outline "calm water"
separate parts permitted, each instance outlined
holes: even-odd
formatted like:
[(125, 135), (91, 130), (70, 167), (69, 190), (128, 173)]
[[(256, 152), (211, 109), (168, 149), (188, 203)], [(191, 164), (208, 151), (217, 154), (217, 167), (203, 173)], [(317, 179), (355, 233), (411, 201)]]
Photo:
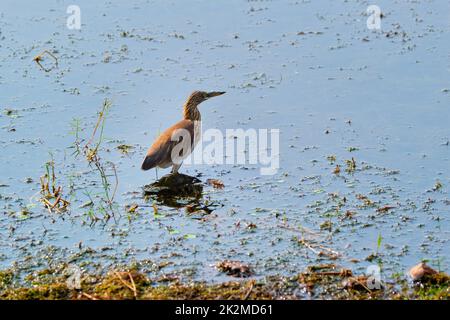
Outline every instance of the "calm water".
[[(101, 268), (141, 261), (153, 276), (174, 272), (184, 278), (218, 281), (227, 279), (212, 266), (225, 258), (250, 263), (260, 276), (279, 273), (291, 275), (312, 264), (331, 262), (362, 271), (371, 263), (364, 259), (377, 250), (377, 238), (383, 237), (379, 251), (386, 276), (405, 270), (422, 259), (429, 259), (431, 265), (448, 271), (449, 238), (450, 74), (450, 4), (445, 1), (377, 1), (384, 15), (380, 31), (367, 30), (366, 1), (189, 1), (96, 1), (76, 1), (81, 9), (82, 30), (68, 30), (66, 8), (74, 1), (2, 1), (0, 8), (0, 144), (2, 151), (0, 173), (0, 267), (51, 268), (64, 260), (88, 268)], [(181, 106), (192, 90), (224, 90), (227, 94), (202, 104), (203, 127), (224, 130), (228, 128), (280, 128), (280, 169), (275, 176), (260, 176), (258, 165), (182, 166), (183, 173), (222, 180), (226, 187), (220, 191), (206, 185), (203, 201), (221, 204), (209, 215), (204, 217), (158, 204), (158, 216), (141, 195), (142, 186), (155, 180), (155, 171), (143, 172), (139, 169), (146, 150), (158, 133), (181, 118)], [(94, 199), (94, 212), (102, 194), (99, 175), (89, 167), (83, 157), (74, 158), (72, 123), (78, 118), (83, 139), (89, 137), (105, 97), (114, 102), (105, 125), (105, 140), (100, 151), (101, 159), (116, 164), (119, 182), (116, 198), (116, 219), (92, 224), (85, 204), (88, 192)], [(68, 213), (49, 213), (38, 200), (40, 189), (39, 177), (45, 173), (45, 165), (52, 153), (58, 181), (71, 203)], [(32, 59), (43, 50), (51, 50), (58, 58), (59, 68), (45, 74)], [(326, 247), (339, 253), (338, 260), (330, 260), (297, 243), (302, 236), (319, 251)], [(346, 162), (353, 157), (357, 165), (355, 173), (345, 173)], [(134, 214), (127, 213), (125, 206), (136, 203), (139, 207)], [(116, 147), (125, 144), (134, 147), (124, 155)], [(342, 167), (339, 177), (332, 173), (337, 163)], [(395, 208), (384, 213), (376, 209), (387, 205)], [(365, 207), (363, 195), (374, 203)], [(443, 187), (434, 190), (438, 180)]]

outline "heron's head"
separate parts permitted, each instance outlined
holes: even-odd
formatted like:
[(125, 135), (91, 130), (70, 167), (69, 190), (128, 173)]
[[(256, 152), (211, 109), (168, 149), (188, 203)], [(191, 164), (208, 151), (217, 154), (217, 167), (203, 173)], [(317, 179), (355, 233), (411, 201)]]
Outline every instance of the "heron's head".
[(187, 104), (190, 104), (197, 105), (213, 97), (221, 95), (225, 93), (226, 92), (220, 92), (216, 91), (210, 92), (198, 91), (194, 91), (189, 97), (187, 101)]

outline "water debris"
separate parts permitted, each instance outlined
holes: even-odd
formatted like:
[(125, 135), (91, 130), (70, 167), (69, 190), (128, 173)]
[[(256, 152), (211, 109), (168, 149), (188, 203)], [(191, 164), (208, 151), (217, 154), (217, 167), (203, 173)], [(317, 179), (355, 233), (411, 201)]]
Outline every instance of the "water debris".
[(326, 284), (327, 286), (333, 282), (335, 278), (341, 279), (342, 278), (351, 277), (353, 274), (351, 270), (343, 268), (339, 268), (333, 264), (324, 264), (326, 265), (309, 266), (306, 271), (299, 274), (297, 280), (301, 284), (303, 285), (307, 292), (312, 293), (317, 286), (322, 286)]
[(347, 164), (346, 172), (351, 173), (355, 172), (356, 168), (356, 162), (354, 158), (352, 156), (351, 160), (346, 160), (346, 166)]
[(213, 186), (213, 188), (218, 189), (223, 189), (224, 187), (224, 185), (222, 181), (217, 179), (207, 179), (207, 181), (206, 181), (208, 185)]
[(397, 207), (394, 206), (386, 205), (384, 206), (376, 209), (376, 211), (379, 213), (386, 213), (395, 208)]
[(297, 239), (297, 243), (307, 248), (318, 256), (321, 257), (325, 256), (326, 257), (333, 260), (337, 259), (341, 256), (338, 252), (317, 243), (313, 240), (302, 237), (302, 238)]
[(328, 157), (327, 155), (327, 160), (331, 163), (329, 164), (333, 164), (335, 163), (337, 159), (335, 155), (329, 155)]
[(125, 154), (129, 154), (129, 153), (133, 148), (134, 150), (134, 146), (123, 144), (120, 145), (116, 147), (121, 153)]
[(179, 34), (175, 32), (170, 34), (169, 33), (169, 37), (175, 37), (173, 38), (184, 40), (185, 38), (185, 36), (181, 34)]
[(112, 56), (107, 50), (105, 53), (104, 51), (102, 62), (105, 63), (109, 63), (111, 61), (112, 57)]
[(139, 205), (134, 203), (135, 204), (127, 205), (126, 208), (127, 212), (130, 213), (135, 213), (136, 211), (139, 207)]
[[(49, 72), (54, 69), (58, 67), (58, 58), (48, 50), (45, 50), (33, 58), (33, 62), (34, 61), (38, 64), (40, 68), (46, 72)], [(45, 68), (41, 63), (46, 55), (50, 57), (54, 60), (54, 65), (49, 68)]]
[(6, 116), (13, 118), (17, 118), (18, 116), (18, 111), (13, 109), (6, 108), (3, 112)]
[(346, 279), (342, 282), (343, 288), (347, 289), (348, 290), (354, 290), (358, 291), (365, 290), (369, 292), (369, 294), (373, 290), (381, 290), (382, 288), (382, 284), (376, 285), (371, 285), (374, 281), (375, 280), (371, 277), (364, 275), (354, 277), (350, 277)]
[(324, 222), (320, 225), (320, 229), (322, 230), (326, 230), (331, 232), (332, 230), (332, 222), (329, 220), (328, 220)]
[(339, 174), (341, 171), (339, 164), (338, 166), (337, 164), (334, 170), (333, 169), (333, 174), (338, 175), (339, 175)]
[(216, 268), (220, 271), (225, 273), (230, 276), (237, 277), (247, 277), (251, 276), (253, 272), (252, 272), (251, 268), (247, 265), (237, 261), (223, 260), (225, 261), (220, 262), (216, 264)]
[(249, 223), (246, 225), (246, 229), (251, 230), (258, 228), (256, 227), (258, 226), (254, 223)]
[(324, 33), (320, 31), (309, 31), (305, 32), (303, 31), (299, 31), (301, 32), (297, 32), (297, 35), (303, 36), (308, 34), (311, 35), (321, 35)]
[(436, 181), (434, 188), (433, 186), (433, 191), (437, 191), (441, 189), (442, 189), (443, 186), (441, 182), (440, 181)]
[(366, 196), (361, 194), (357, 194), (356, 197), (358, 199), (362, 201), (363, 201), (363, 207), (365, 208), (370, 207), (374, 207), (376, 203), (371, 200)]

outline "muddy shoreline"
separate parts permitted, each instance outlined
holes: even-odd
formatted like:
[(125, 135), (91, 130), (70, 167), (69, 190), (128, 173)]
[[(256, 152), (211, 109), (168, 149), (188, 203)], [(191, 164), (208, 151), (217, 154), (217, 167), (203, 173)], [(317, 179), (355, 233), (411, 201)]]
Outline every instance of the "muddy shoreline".
[(17, 273), (11, 270), (0, 271), (0, 299), (27, 300), (83, 300), (138, 299), (190, 299), (252, 300), (279, 299), (287, 300), (308, 299), (334, 299), (341, 300), (392, 299), (396, 300), (417, 299), (448, 300), (450, 296), (450, 278), (444, 272), (418, 282), (413, 282), (403, 275), (395, 275), (388, 280), (380, 282), (380, 286), (370, 287), (370, 279), (366, 276), (353, 274), (351, 270), (337, 268), (333, 265), (310, 266), (302, 273), (289, 277), (274, 275), (258, 279), (249, 278), (233, 279), (218, 283), (210, 283), (194, 281), (181, 281), (179, 276), (172, 274), (163, 275), (157, 278), (151, 278), (136, 268), (116, 270), (111, 270), (102, 275), (86, 273), (82, 273), (78, 283), (74, 283), (71, 275), (67, 273), (67, 265), (59, 270), (44, 269), (26, 274), (20, 281)]

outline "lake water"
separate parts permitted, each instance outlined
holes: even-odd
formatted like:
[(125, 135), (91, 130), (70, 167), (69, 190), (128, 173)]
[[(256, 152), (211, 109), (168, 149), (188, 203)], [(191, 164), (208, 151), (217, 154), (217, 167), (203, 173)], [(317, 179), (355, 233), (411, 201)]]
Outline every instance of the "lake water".
[[(2, 1), (0, 8), (0, 146), (2, 150), (0, 173), (0, 267), (25, 269), (54, 267), (65, 261), (88, 269), (140, 263), (152, 276), (173, 273), (184, 279), (219, 281), (230, 279), (216, 270), (213, 265), (227, 258), (250, 264), (259, 276), (278, 274), (293, 275), (313, 264), (332, 262), (364, 273), (368, 265), (382, 263), (384, 276), (404, 271), (424, 258), (433, 266), (448, 272), (449, 239), (450, 97), (450, 4), (445, 1), (376, 1), (383, 14), (380, 31), (366, 28), (368, 1), (355, 1), (181, 1)], [(222, 190), (204, 186), (203, 205), (215, 204), (213, 212), (205, 216), (157, 203), (158, 213), (142, 196), (142, 187), (156, 179), (155, 170), (144, 172), (139, 169), (146, 151), (158, 133), (182, 118), (181, 108), (188, 95), (195, 90), (228, 92), (201, 105), (203, 129), (280, 129), (280, 168), (274, 176), (260, 175), (259, 165), (204, 165), (182, 166), (180, 171), (193, 176), (201, 174), (200, 180), (219, 179), (226, 185)], [(74, 157), (74, 123), (79, 122), (81, 138), (89, 139), (105, 97), (113, 102), (104, 129), (104, 141), (99, 151), (102, 162), (115, 164), (119, 182), (115, 200), (115, 219), (93, 223), (88, 210), (101, 217), (102, 188), (99, 175), (82, 156)], [(68, 212), (51, 214), (38, 200), (45, 163), (54, 158), (57, 180), (70, 204)], [(58, 57), (58, 67), (45, 73), (32, 59), (46, 49)], [(67, 29), (68, 5), (75, 4), (81, 8), (81, 30)], [(346, 172), (347, 160), (355, 159), (356, 171)], [(124, 144), (134, 147), (125, 155), (117, 147)], [(47, 54), (41, 64), (49, 67), (53, 62)], [(139, 205), (135, 213), (125, 210), (131, 204)], [(337, 253), (337, 260), (317, 252)], [(379, 261), (365, 259), (378, 251)], [(93, 207), (83, 206), (92, 196)], [(310, 247), (297, 242), (302, 237)], [(341, 174), (332, 173), (340, 164)], [(159, 177), (169, 170), (158, 170)]]

